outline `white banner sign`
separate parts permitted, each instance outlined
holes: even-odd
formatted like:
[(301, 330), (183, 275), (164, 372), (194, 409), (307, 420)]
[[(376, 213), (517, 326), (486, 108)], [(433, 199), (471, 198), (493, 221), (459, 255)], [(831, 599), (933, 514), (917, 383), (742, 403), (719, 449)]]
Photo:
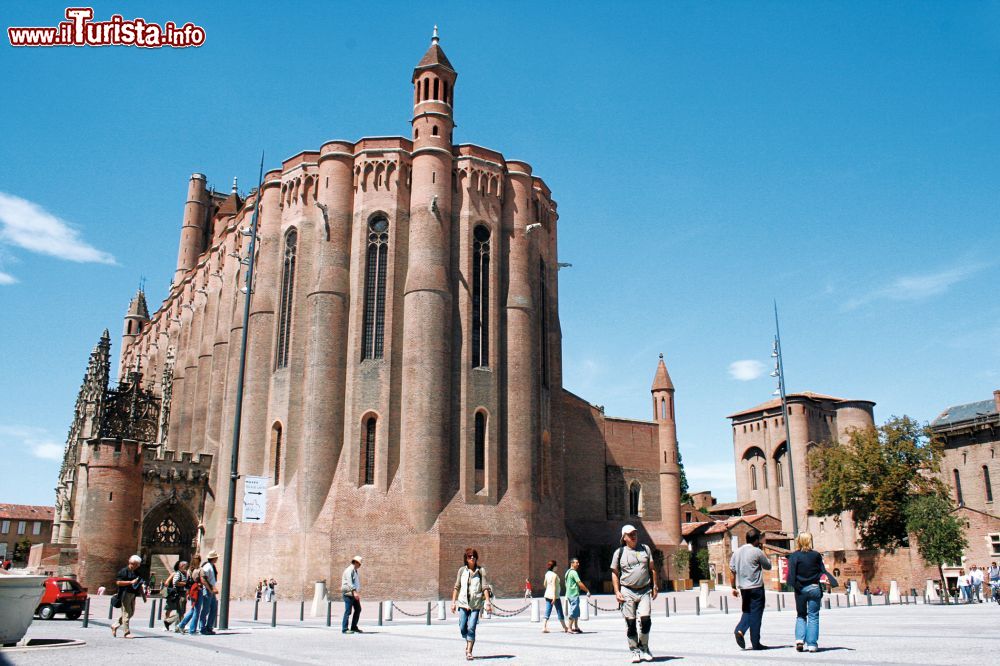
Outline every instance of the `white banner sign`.
[(266, 518), (266, 489), (270, 481), (270, 477), (262, 476), (244, 476), (243, 523), (264, 523)]

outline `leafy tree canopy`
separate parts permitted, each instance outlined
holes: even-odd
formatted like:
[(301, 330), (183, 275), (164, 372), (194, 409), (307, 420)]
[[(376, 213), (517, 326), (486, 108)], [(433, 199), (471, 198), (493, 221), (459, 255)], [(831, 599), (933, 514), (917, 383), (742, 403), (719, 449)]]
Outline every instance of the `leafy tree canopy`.
[(678, 456), (677, 460), (679, 468), (679, 483), (680, 487), (681, 503), (691, 503), (691, 497), (689, 493), (689, 486), (684, 467), (681, 454), (678, 447)]
[(914, 498), (909, 503), (905, 510), (907, 530), (916, 536), (918, 552), (927, 563), (940, 566), (951, 563), (960, 563), (964, 552), (968, 545), (964, 532), (967, 522), (953, 513), (950, 499), (935, 493)]
[(929, 430), (907, 416), (891, 418), (882, 426), (853, 431), (845, 445), (831, 442), (819, 444), (810, 453), (809, 464), (814, 480), (811, 501), (815, 514), (836, 516), (845, 511), (851, 512), (858, 529), (862, 548), (892, 550), (908, 544), (907, 506), (918, 497), (935, 496), (948, 503), (946, 486), (935, 476), (939, 470), (942, 447)]

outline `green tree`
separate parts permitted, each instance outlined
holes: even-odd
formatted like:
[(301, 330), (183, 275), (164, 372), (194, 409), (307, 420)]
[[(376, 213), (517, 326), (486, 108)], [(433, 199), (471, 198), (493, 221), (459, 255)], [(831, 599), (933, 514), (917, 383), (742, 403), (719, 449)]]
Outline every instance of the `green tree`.
[(700, 580), (706, 580), (710, 578), (710, 569), (709, 554), (708, 550), (703, 548), (695, 552), (692, 561), (695, 570), (691, 577)]
[(691, 497), (689, 493), (689, 486), (684, 467), (681, 454), (678, 447), (678, 456), (677, 460), (679, 468), (679, 480), (681, 503), (691, 503)]
[(13, 551), (12, 560), (16, 562), (27, 561), (32, 544), (28, 538), (25, 538), (15, 543)]
[(935, 476), (939, 470), (942, 447), (929, 430), (908, 417), (891, 417), (883, 426), (853, 431), (845, 444), (826, 442), (815, 447), (809, 457), (809, 467), (813, 476), (812, 507), (816, 514), (838, 516), (841, 512), (850, 511), (857, 526), (862, 547), (866, 549), (882, 549), (890, 551), (908, 544), (906, 508), (913, 499), (927, 495), (947, 497), (946, 486)]
[[(947, 591), (947, 586), (943, 570), (943, 564), (960, 562), (968, 543), (964, 533), (967, 521), (953, 513), (950, 500), (945, 496), (938, 494), (927, 494), (911, 500), (905, 509), (907, 530), (916, 537), (917, 548), (924, 561), (938, 567), (942, 590)], [(948, 599), (946, 591), (943, 598)]]

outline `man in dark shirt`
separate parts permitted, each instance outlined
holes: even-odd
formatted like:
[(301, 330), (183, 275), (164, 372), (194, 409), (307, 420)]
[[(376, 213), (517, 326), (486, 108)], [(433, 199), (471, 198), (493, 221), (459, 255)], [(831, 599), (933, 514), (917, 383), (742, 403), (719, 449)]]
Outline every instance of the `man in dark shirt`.
[(134, 608), (136, 596), (141, 594), (145, 597), (144, 586), (145, 582), (138, 571), (142, 561), (140, 556), (134, 555), (129, 558), (128, 565), (117, 573), (116, 579), (117, 593), (121, 602), (121, 615), (111, 627), (112, 634), (116, 637), (118, 628), (124, 627), (124, 638), (132, 638), (129, 625), (130, 618), (134, 615)]

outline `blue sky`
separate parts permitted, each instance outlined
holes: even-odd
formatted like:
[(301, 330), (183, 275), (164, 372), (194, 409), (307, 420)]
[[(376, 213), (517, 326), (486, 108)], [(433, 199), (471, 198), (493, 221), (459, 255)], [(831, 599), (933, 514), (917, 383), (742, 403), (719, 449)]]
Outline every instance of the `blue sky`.
[[(96, 19), (118, 13), (159, 23), (191, 21), (206, 28), (206, 45), (196, 49), (76, 48), (22, 49), (0, 46), (7, 93), (0, 111), (0, 413), (0, 501), (51, 504), (65, 435), (89, 352), (107, 326), (116, 350), (127, 301), (144, 275), (152, 308), (162, 301), (174, 268), (187, 177), (198, 170), (224, 191), (237, 175), (244, 191), (254, 182), (261, 149), (269, 166), (330, 139), (407, 134), (411, 103), (410, 74), (438, 23), (444, 48), (458, 72), (455, 141), (481, 144), (532, 164), (559, 201), (560, 260), (574, 264), (559, 275), (565, 386), (615, 415), (650, 419), (649, 390), (659, 351), (664, 353), (677, 390), (678, 433), (692, 489), (713, 489), (722, 500), (734, 497), (732, 442), (726, 414), (770, 398), (769, 357), (773, 298), (780, 306), (788, 388), (875, 400), (877, 421), (902, 413), (927, 421), (950, 404), (986, 399), (1000, 386), (1000, 158), (1000, 3), (895, 3), (696, 2), (686, 3), (185, 3), (97, 2)], [(3, 26), (57, 25), (66, 5), (14, 1), (4, 5)]]

